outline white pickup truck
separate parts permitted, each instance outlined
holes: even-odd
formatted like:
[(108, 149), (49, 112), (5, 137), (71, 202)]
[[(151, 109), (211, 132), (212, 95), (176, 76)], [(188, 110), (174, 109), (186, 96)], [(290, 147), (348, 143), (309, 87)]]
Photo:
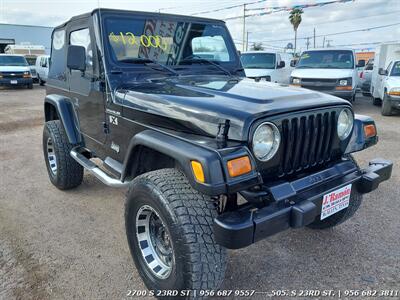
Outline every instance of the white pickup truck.
[(371, 87), (371, 94), (373, 98), (373, 102), (376, 106), (382, 104), (382, 109), (381, 111), (382, 115), (387, 116), (392, 115), (396, 109), (400, 109), (400, 43), (394, 44), (383, 44), (378, 47), (376, 51), (374, 63), (374, 69), (372, 74)]

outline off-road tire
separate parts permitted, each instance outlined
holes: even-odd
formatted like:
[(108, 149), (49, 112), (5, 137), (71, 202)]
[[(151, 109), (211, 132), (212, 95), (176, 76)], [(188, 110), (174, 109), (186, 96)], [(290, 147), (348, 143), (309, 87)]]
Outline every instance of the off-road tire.
[[(312, 223), (307, 226), (312, 229), (326, 229), (331, 228), (340, 224), (351, 218), (356, 212), (360, 206), (362, 201), (362, 195), (357, 190), (355, 186), (352, 186), (352, 190), (348, 207), (342, 210), (323, 220), (319, 220), (319, 215), (316, 220)], [(348, 158), (356, 164), (358, 169), (360, 169), (355, 159), (350, 155)]]
[[(44, 156), (50, 180), (58, 189), (63, 190), (71, 189), (77, 187), (82, 183), (84, 171), (83, 167), (79, 164), (70, 156), (70, 152), (74, 145), (70, 144), (67, 136), (64, 130), (63, 126), (59, 120), (45, 122), (43, 133), (43, 148)], [(52, 141), (57, 165), (57, 170), (55, 174), (52, 172), (48, 157), (47, 148), (49, 137)]]
[(382, 104), (382, 100), (378, 98), (373, 98), (373, 105), (377, 106), (381, 106)]
[[(145, 284), (149, 290), (216, 290), (223, 280), (226, 267), (226, 249), (215, 243), (212, 225), (213, 219), (217, 213), (216, 208), (211, 198), (198, 192), (192, 188), (184, 174), (176, 169), (162, 169), (144, 174), (134, 179), (128, 191), (125, 208), (125, 220), (127, 237), (130, 250), (136, 266)], [(149, 206), (155, 210), (167, 227), (172, 245), (175, 261), (171, 268), (171, 272), (168, 278), (160, 279), (155, 276), (146, 263), (139, 245), (136, 226), (136, 217), (139, 210), (145, 206)], [(185, 298), (192, 298), (193, 295)]]
[(385, 93), (382, 101), (382, 105), (381, 114), (384, 116), (391, 116), (393, 113), (393, 109), (389, 100), (386, 93)]

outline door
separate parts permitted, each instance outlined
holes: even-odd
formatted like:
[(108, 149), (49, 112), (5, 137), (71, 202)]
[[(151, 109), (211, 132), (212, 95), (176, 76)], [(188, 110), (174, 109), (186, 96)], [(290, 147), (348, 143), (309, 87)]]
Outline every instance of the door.
[(100, 144), (104, 144), (106, 136), (104, 131), (105, 113), (105, 105), (103, 93), (101, 91), (101, 85), (97, 76), (95, 76), (99, 65), (94, 58), (93, 52), (94, 42), (94, 37), (91, 33), (88, 24), (79, 22), (81, 23), (72, 23), (68, 31), (68, 37), (69, 45), (83, 46), (86, 50), (86, 70), (83, 72), (79, 70), (68, 70), (69, 84), (69, 88), (72, 101), (79, 116), (80, 130), (84, 137)]
[[(379, 75), (378, 73), (378, 92), (379, 98), (383, 100), (384, 93), (384, 89), (385, 83), (388, 77), (387, 75)], [(390, 62), (386, 69), (387, 74), (389, 74), (392, 64), (392, 62)], [(378, 71), (379, 73), (379, 68)]]

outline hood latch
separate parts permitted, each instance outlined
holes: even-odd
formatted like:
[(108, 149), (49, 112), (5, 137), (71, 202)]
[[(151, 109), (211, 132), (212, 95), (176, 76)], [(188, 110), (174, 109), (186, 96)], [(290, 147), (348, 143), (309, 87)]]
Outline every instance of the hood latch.
[(228, 136), (228, 132), (230, 127), (230, 120), (226, 119), (225, 121), (218, 124), (218, 132), (216, 138), (218, 147), (221, 148), (222, 148), (226, 147), (227, 143)]

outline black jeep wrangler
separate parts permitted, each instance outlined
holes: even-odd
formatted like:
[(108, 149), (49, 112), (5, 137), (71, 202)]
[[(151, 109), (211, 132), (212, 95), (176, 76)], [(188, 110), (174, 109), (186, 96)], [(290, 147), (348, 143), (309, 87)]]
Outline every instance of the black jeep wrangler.
[(97, 9), (92, 12), (75, 17), (54, 29), (52, 36), (51, 62), (44, 106), (46, 121), (43, 134), (43, 149), (50, 180), (58, 188), (65, 191), (82, 184), (84, 170), (88, 171), (105, 184), (114, 187), (128, 187), (125, 216), (127, 237), (132, 256), (147, 287), (152, 290), (182, 290), (217, 289), (223, 279), (226, 262), (226, 249), (242, 248), (285, 229), (307, 226), (317, 229), (332, 227), (350, 218), (360, 206), (362, 195), (376, 189), (381, 182), (391, 177), (392, 162), (382, 159), (373, 160), (362, 170), (350, 154), (376, 144), (378, 140), (374, 122), (371, 118), (354, 114), (348, 101), (314, 91), (245, 79), (236, 47), (223, 21), (174, 15), (102, 9)]

